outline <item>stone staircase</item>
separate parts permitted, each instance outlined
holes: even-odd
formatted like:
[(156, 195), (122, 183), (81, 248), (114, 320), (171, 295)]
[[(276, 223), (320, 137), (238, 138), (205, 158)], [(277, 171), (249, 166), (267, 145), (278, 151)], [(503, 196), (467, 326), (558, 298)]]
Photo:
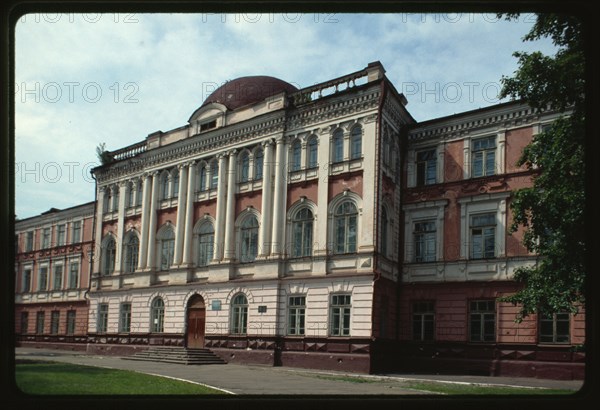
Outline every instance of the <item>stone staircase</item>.
[(154, 346), (156, 347), (151, 347), (147, 350), (138, 352), (131, 356), (123, 357), (123, 359), (129, 360), (148, 361), (179, 364), (192, 365), (215, 364), (226, 364), (225, 361), (208, 349), (190, 349), (182, 347), (176, 347)]

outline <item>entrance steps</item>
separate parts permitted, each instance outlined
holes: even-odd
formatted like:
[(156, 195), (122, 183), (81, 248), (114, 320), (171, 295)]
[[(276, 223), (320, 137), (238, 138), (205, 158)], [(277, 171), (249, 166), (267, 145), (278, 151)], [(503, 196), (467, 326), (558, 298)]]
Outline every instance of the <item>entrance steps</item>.
[(179, 364), (190, 365), (219, 364), (227, 364), (225, 361), (208, 349), (190, 349), (182, 347), (176, 347), (154, 346), (156, 347), (151, 347), (147, 350), (138, 352), (131, 356), (122, 358), (128, 360), (148, 361)]

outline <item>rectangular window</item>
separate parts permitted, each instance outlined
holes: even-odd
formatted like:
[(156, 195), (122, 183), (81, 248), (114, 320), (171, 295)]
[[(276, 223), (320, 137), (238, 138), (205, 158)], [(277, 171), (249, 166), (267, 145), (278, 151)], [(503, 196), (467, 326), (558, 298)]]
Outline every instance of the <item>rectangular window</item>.
[(54, 279), (52, 287), (52, 289), (57, 290), (61, 289), (62, 287), (63, 266), (61, 265), (54, 265)]
[(569, 343), (570, 339), (570, 334), (569, 330), (570, 326), (570, 314), (565, 312), (561, 312), (548, 315), (540, 315), (540, 334), (539, 339), (540, 343)]
[(26, 251), (28, 252), (33, 250), (34, 236), (34, 232), (32, 231), (26, 233), (26, 237), (25, 250)]
[(305, 335), (305, 312), (306, 296), (294, 296), (289, 298), (288, 311), (288, 335)]
[(413, 340), (420, 341), (430, 341), (434, 340), (434, 320), (435, 316), (434, 309), (434, 303), (429, 301), (425, 301), (421, 302), (413, 302)]
[(478, 300), (470, 302), (470, 342), (491, 342), (495, 341), (495, 300)]
[(173, 262), (174, 254), (174, 239), (167, 239), (162, 241), (161, 254), (161, 270), (165, 271), (169, 269)]
[(81, 221), (74, 221), (72, 224), (72, 236), (71, 243), (76, 243), (81, 242)]
[(472, 215), (471, 218), (471, 259), (495, 258), (496, 217), (495, 213), (486, 213), (488, 214)]
[(28, 312), (24, 311), (22, 311), (20, 317), (20, 334), (27, 334), (28, 332), (29, 318)]
[(105, 333), (107, 332), (108, 320), (108, 304), (103, 303), (98, 305), (97, 324), (97, 333)]
[(23, 274), (22, 291), (25, 292), (30, 292), (31, 288), (31, 269), (24, 269)]
[(436, 183), (436, 174), (437, 170), (436, 157), (436, 149), (430, 149), (423, 151), (417, 152), (416, 159), (417, 182), (417, 186), (421, 186), (428, 185)]
[(69, 289), (76, 289), (78, 285), (79, 267), (79, 263), (77, 262), (72, 262), (70, 263), (69, 276)]
[(45, 228), (44, 230), (43, 228), (42, 238), (41, 249), (46, 249), (50, 247), (51, 232), (51, 228)]
[(119, 332), (126, 333), (130, 333), (131, 321), (131, 303), (123, 303), (120, 305), (119, 324)]
[(44, 330), (45, 312), (41, 311), (38, 311), (36, 317), (36, 333), (39, 334), (44, 334)]
[(351, 302), (351, 295), (347, 294), (341, 294), (339, 295), (332, 295), (330, 310), (330, 336), (350, 336)]
[(43, 266), (39, 268), (38, 289), (39, 291), (43, 291), (47, 290), (48, 286), (48, 270), (47, 266)]
[(66, 224), (62, 224), (57, 226), (57, 246), (62, 246), (65, 244), (66, 234)]
[(52, 311), (51, 314), (51, 334), (56, 335), (59, 333), (60, 313), (60, 311)]
[(71, 310), (67, 311), (67, 335), (72, 335), (75, 333), (76, 315), (76, 311), (74, 310)]
[(434, 221), (422, 221), (414, 224), (414, 240), (415, 252), (414, 256), (415, 262), (431, 262), (436, 260), (436, 226)]
[(475, 177), (494, 175), (495, 172), (496, 136), (483, 138), (472, 140), (472, 176)]

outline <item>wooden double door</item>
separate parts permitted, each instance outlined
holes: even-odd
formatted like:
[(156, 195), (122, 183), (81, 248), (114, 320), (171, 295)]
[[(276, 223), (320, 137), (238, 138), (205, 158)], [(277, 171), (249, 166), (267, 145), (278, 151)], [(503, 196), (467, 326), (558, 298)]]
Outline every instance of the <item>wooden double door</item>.
[(199, 295), (194, 295), (187, 304), (187, 331), (186, 342), (188, 348), (203, 348), (205, 341), (205, 331), (206, 311), (203, 298)]

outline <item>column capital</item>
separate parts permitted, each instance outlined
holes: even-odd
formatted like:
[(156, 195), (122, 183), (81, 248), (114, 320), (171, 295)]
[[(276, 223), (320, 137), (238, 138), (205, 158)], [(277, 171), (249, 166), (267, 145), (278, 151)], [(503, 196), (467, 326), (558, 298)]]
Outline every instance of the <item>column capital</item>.
[(221, 152), (216, 155), (217, 160), (219, 160), (227, 158), (228, 154), (225, 152)]
[(238, 152), (238, 150), (236, 149), (232, 149), (227, 153), (230, 157), (234, 157), (237, 156)]
[(185, 163), (185, 165), (189, 168), (190, 168), (194, 167), (198, 165), (198, 162), (196, 160), (192, 160)]
[(275, 143), (278, 145), (285, 143), (285, 136), (282, 134), (276, 137), (275, 138)]
[(129, 180), (126, 180), (118, 182), (119, 187), (122, 188), (120, 187), (124, 188), (128, 186)]

